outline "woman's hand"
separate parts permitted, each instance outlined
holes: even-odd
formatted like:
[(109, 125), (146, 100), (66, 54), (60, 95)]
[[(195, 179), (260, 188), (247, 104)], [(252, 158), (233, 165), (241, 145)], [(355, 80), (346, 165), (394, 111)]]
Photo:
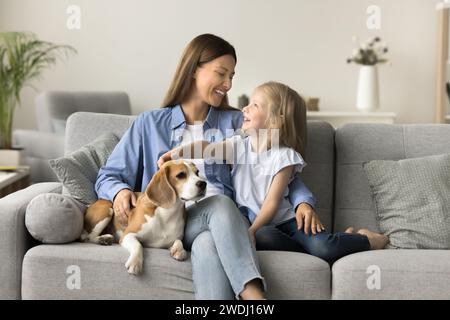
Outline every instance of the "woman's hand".
[(314, 234), (322, 232), (325, 229), (322, 223), (312, 207), (308, 203), (303, 202), (297, 207), (296, 216), (297, 223), (299, 231), (304, 226), (304, 233), (309, 235), (309, 229)]
[(130, 203), (134, 208), (136, 205), (136, 198), (134, 193), (128, 189), (123, 189), (118, 192), (114, 199), (113, 206), (114, 213), (118, 218), (121, 225), (126, 226), (128, 225), (128, 218), (131, 212), (131, 208)]

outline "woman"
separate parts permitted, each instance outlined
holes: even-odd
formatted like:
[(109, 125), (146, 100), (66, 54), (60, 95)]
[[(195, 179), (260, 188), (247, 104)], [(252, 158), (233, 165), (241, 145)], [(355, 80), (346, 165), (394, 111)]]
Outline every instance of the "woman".
[[(97, 197), (113, 201), (114, 210), (126, 224), (127, 215), (136, 201), (131, 190), (143, 191), (157, 170), (157, 162), (160, 156), (180, 144), (203, 138), (210, 141), (231, 135), (230, 129), (237, 129), (241, 127), (243, 119), (241, 112), (228, 106), (227, 92), (231, 89), (237, 57), (233, 46), (219, 37), (209, 34), (204, 34), (195, 38), (189, 43), (182, 56), (173, 79), (161, 108), (142, 113), (124, 135), (105, 165), (99, 172), (96, 184)], [(229, 169), (225, 164), (210, 164), (198, 161), (197, 165), (201, 175), (206, 177), (208, 182), (207, 193), (204, 199), (187, 207), (187, 218), (183, 242), (186, 249), (191, 251), (195, 295), (196, 299), (263, 299), (265, 284), (260, 272), (255, 250), (252, 246), (247, 231), (248, 225), (233, 201), (233, 191)], [(306, 232), (311, 225), (314, 233), (319, 229), (320, 221), (312, 209), (315, 200), (311, 193), (300, 180), (296, 179), (290, 185), (290, 200), (297, 207), (296, 216), (299, 223), (304, 223)]]

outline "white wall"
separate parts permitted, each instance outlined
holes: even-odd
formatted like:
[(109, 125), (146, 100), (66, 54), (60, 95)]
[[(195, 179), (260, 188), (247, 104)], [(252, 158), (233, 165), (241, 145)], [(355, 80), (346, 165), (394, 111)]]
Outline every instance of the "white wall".
[[(340, 0), (188, 0), (0, 0), (0, 30), (31, 30), (44, 40), (73, 45), (80, 53), (44, 73), (43, 79), (34, 85), (40, 90), (123, 90), (129, 93), (134, 114), (160, 105), (184, 46), (195, 36), (202, 33), (214, 33), (223, 37), (236, 47), (238, 58), (234, 86), (230, 94), (230, 101), (236, 106), (238, 96), (244, 92), (249, 94), (254, 86), (268, 80), (283, 81), (307, 96), (320, 96), (320, 110), (354, 110), (358, 66), (345, 63), (354, 46), (351, 37), (356, 34), (362, 40), (377, 34), (389, 44), (390, 65), (380, 66), (381, 111), (392, 111), (398, 113), (398, 122), (409, 123), (434, 122), (436, 45), (436, 0)], [(33, 100), (37, 92), (27, 87), (22, 93), (23, 104), (16, 113), (15, 128), (35, 128)], [(373, 4), (381, 7), (381, 31), (371, 31), (366, 28), (367, 7)], [(66, 29), (67, 7), (73, 3), (81, 7), (81, 30)]]

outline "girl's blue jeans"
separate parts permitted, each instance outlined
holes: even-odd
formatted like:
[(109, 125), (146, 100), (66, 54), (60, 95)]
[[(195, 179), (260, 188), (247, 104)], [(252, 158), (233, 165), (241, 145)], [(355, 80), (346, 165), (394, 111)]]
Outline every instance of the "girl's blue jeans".
[[(245, 284), (254, 279), (260, 279), (264, 289), (266, 284), (260, 270), (256, 252), (250, 241), (248, 230), (250, 223), (242, 214), (231, 199), (223, 195), (216, 195), (200, 201), (186, 209), (187, 217), (183, 242), (186, 249), (191, 251), (195, 299), (230, 299), (239, 298), (239, 294), (244, 288)], [(305, 252), (312, 254), (328, 261), (333, 261), (347, 254), (370, 249), (367, 237), (354, 234), (350, 235), (341, 233), (331, 234), (325, 232), (315, 235), (306, 235), (301, 231), (297, 230), (295, 219), (273, 227), (264, 227), (256, 233), (257, 241), (257, 247), (261, 250), (283, 250)]]
[(298, 230), (296, 219), (294, 218), (274, 226), (264, 226), (256, 232), (256, 246), (257, 250), (268, 250), (291, 251), (301, 252), (311, 254), (324, 260), (331, 264), (340, 258), (346, 255), (358, 252), (370, 250), (370, 244), (366, 236), (358, 234), (349, 234), (340, 232), (331, 234), (330, 232), (323, 231), (314, 235), (310, 231), (308, 235), (304, 233), (303, 229)]

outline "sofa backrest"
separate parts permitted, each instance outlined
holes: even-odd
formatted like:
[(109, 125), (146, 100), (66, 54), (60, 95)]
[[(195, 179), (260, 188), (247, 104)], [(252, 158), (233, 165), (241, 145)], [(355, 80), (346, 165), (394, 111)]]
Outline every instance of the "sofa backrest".
[(39, 131), (50, 132), (64, 134), (67, 119), (71, 114), (80, 111), (128, 115), (131, 115), (131, 106), (127, 92), (109, 91), (46, 91), (39, 94), (35, 99), (36, 109), (36, 118)]
[(332, 222), (334, 194), (335, 158), (334, 140), (335, 136), (335, 130), (329, 123), (321, 121), (313, 121), (308, 121), (308, 139), (305, 160), (307, 165), (301, 174), (302, 180), (315, 196), (316, 200), (316, 211), (326, 228), (331, 231), (332, 227)]
[[(305, 156), (306, 166), (301, 174), (302, 179), (306, 185), (313, 193), (317, 200), (317, 211), (326, 227), (331, 229), (332, 225), (333, 197), (334, 175), (334, 129), (328, 123), (320, 121), (308, 121), (308, 137), (307, 150)], [(128, 116), (108, 114), (77, 112), (70, 116), (67, 123), (66, 133), (65, 150), (66, 154), (76, 150), (82, 146), (92, 141), (100, 135), (106, 132), (112, 132), (120, 138), (136, 118), (136, 116)]]
[(91, 142), (96, 139), (100, 135), (109, 132), (114, 133), (117, 137), (121, 137), (125, 132), (129, 128), (136, 118), (135, 116), (108, 114), (85, 112), (77, 112), (68, 117), (67, 123), (65, 141), (65, 154), (70, 153)]
[(343, 231), (346, 227), (351, 226), (358, 228), (368, 228), (379, 231), (379, 227), (377, 221), (369, 185), (363, 169), (363, 163), (373, 160), (396, 160), (420, 157), (445, 153), (450, 153), (450, 125), (442, 124), (407, 124), (403, 125), (397, 124), (346, 124), (336, 130), (335, 136), (336, 150), (336, 174), (334, 220), (334, 231)]
[[(306, 185), (313, 193), (317, 200), (317, 211), (328, 230), (333, 231), (342, 231), (349, 226), (357, 228), (366, 228), (379, 231), (371, 193), (362, 165), (366, 162), (373, 160), (397, 160), (446, 153), (450, 153), (450, 125), (441, 124), (407, 124), (403, 125), (379, 124), (346, 124), (335, 131), (328, 123), (320, 121), (308, 121), (308, 142), (305, 160), (308, 164), (300, 175)], [(112, 132), (121, 137), (137, 116), (120, 115), (77, 112), (69, 117), (67, 127), (65, 149), (67, 154), (90, 142), (103, 133)]]

